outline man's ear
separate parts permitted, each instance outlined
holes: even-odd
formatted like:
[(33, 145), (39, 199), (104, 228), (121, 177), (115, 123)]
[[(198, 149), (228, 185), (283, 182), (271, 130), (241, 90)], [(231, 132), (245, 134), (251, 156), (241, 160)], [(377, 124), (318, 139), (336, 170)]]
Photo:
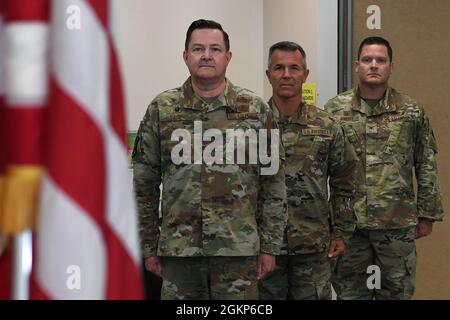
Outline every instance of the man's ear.
[(270, 82), (268, 83), (272, 83), (270, 81), (270, 71), (268, 68), (265, 72), (268, 80)]
[(390, 73), (392, 73), (394, 69), (394, 62), (391, 62), (390, 69)]
[(306, 69), (305, 74), (305, 81), (306, 81), (309, 75), (310, 70), (308, 69)]
[(229, 63), (232, 57), (232, 53), (233, 52), (229, 51), (226, 53), (227, 59), (227, 65)]

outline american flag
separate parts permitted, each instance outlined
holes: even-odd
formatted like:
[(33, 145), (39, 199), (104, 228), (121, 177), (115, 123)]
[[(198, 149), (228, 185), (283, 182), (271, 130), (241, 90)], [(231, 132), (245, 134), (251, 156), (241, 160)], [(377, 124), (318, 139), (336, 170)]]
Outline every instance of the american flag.
[[(23, 61), (16, 61), (19, 65), (31, 61), (36, 72), (42, 72), (33, 80), (42, 79), (43, 83), (37, 83), (34, 108), (45, 111), (36, 124), (43, 134), (38, 143), (38, 157), (34, 164), (41, 164), (44, 171), (40, 188), (37, 224), (34, 243), (33, 266), (30, 297), (34, 299), (140, 299), (143, 295), (137, 234), (137, 219), (127, 159), (127, 143), (125, 137), (125, 108), (118, 59), (110, 26), (110, 3), (106, 0), (77, 1), (73, 0), (7, 0), (6, 18), (11, 11), (20, 19), (11, 20), (7, 18), (5, 30), (17, 25), (9, 39), (22, 39), (20, 49), (35, 55), (31, 59), (25, 52), (21, 54)], [(23, 89), (30, 91), (30, 83), (22, 83)], [(17, 123), (22, 129), (22, 118), (18, 116)]]

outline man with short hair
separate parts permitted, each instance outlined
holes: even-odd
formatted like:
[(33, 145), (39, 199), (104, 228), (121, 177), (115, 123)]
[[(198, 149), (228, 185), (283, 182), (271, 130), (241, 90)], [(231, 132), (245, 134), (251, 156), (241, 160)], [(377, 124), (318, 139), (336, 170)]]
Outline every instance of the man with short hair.
[[(263, 100), (250, 91), (232, 84), (225, 75), (231, 56), (228, 35), (217, 22), (202, 19), (193, 22), (187, 32), (183, 57), (191, 75), (181, 87), (161, 93), (150, 104), (139, 129), (133, 153), (134, 179), (140, 219), (141, 239), (146, 268), (150, 271), (163, 278), (162, 299), (258, 299), (257, 280), (266, 277), (275, 267), (275, 255), (279, 253), (286, 219), (283, 151), (280, 147), (278, 133), (269, 108)], [(162, 181), (162, 198), (161, 219), (158, 219), (159, 187)], [(255, 161), (255, 150), (264, 161)]]
[[(362, 164), (362, 173), (357, 185), (354, 208), (357, 218), (357, 227), (349, 243), (348, 250), (336, 263), (333, 285), (337, 293), (338, 299), (410, 299), (414, 293), (416, 256), (415, 239), (431, 234), (433, 222), (443, 220), (443, 211), (436, 162), (437, 146), (429, 120), (423, 108), (414, 100), (390, 87), (388, 81), (394, 68), (392, 49), (388, 41), (380, 37), (368, 37), (360, 43), (356, 67), (359, 83), (355, 89), (343, 93), (332, 99), (325, 105), (325, 109), (342, 122)], [(367, 284), (369, 266), (378, 266), (381, 278), (374, 282), (373, 288)], [(413, 185), (413, 169), (415, 173), (418, 190), (416, 202)], [(377, 282), (382, 287), (376, 288)]]
[[(286, 156), (285, 168), (288, 208), (288, 220), (282, 254), (278, 255), (276, 270), (265, 280), (260, 282), (260, 299), (331, 299), (331, 273), (330, 258), (334, 258), (346, 251), (346, 242), (353, 232), (355, 221), (352, 208), (352, 197), (356, 172), (357, 158), (352, 148), (346, 141), (344, 133), (339, 123), (321, 109), (305, 103), (302, 99), (302, 86), (308, 76), (305, 52), (301, 46), (292, 42), (285, 41), (274, 44), (270, 49), (267, 76), (273, 88), (273, 95), (269, 103), (280, 128)], [(330, 185), (330, 199), (329, 201), (328, 180)]]

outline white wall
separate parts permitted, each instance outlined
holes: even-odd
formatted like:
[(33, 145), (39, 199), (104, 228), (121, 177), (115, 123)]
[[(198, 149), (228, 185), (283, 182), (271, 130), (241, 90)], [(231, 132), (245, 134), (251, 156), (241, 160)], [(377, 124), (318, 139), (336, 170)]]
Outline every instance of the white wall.
[(182, 58), (186, 30), (192, 21), (202, 18), (211, 19), (220, 22), (229, 35), (233, 56), (227, 72), (229, 79), (236, 84), (250, 89), (267, 99), (271, 96), (271, 88), (265, 76), (268, 50), (273, 43), (284, 40), (295, 41), (302, 45), (306, 51), (310, 75), (308, 81), (318, 83), (318, 105), (322, 106), (328, 99), (336, 94), (337, 78), (337, 0), (126, 0), (114, 0), (114, 32), (124, 79), (129, 130), (136, 130), (149, 102), (160, 92), (181, 85), (188, 76), (188, 71)]
[(323, 107), (326, 102), (337, 94), (338, 54), (337, 50), (338, 46), (338, 1), (334, 0), (320, 0), (316, 2), (318, 6), (317, 27), (317, 84), (318, 88), (317, 97), (317, 105)]
[[(308, 68), (310, 69), (310, 73), (307, 82), (316, 83), (317, 87), (317, 105), (321, 107), (332, 97), (337, 93), (337, 0), (264, 0), (264, 54), (265, 68), (267, 68), (268, 50), (271, 45), (279, 41), (287, 40), (296, 42), (302, 46), (306, 52)], [(264, 94), (266, 98), (270, 97), (272, 90), (268, 81), (265, 80)]]
[[(268, 50), (272, 44), (281, 41), (292, 41), (301, 45), (305, 50), (307, 57), (307, 63), (310, 70), (310, 74), (307, 80), (309, 82), (316, 82), (316, 52), (317, 44), (316, 33), (317, 9), (316, 0), (264, 0), (264, 68), (267, 69)], [(272, 90), (267, 78), (265, 82), (264, 94), (267, 100), (271, 96)]]

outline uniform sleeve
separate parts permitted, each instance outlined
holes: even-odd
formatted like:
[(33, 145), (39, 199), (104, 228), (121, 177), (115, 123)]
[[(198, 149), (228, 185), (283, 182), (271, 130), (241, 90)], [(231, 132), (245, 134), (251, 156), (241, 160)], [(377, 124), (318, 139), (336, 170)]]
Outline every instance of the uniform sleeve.
[(417, 207), (418, 217), (427, 218), (433, 221), (442, 221), (444, 214), (438, 177), (437, 162), (436, 164), (437, 144), (428, 118), (423, 112), (416, 126), (416, 141), (414, 153), (415, 171), (418, 186)]
[[(280, 133), (278, 127), (273, 118), (271, 111), (269, 111), (266, 123), (269, 144), (279, 148), (279, 157), (274, 158), (279, 161), (279, 166), (278, 171), (272, 174), (260, 175), (260, 193), (258, 197), (258, 207), (260, 211), (258, 215), (258, 230), (260, 238), (260, 252), (276, 255), (280, 254), (287, 220), (287, 206), (286, 197), (285, 174), (285, 155)], [(269, 139), (272, 137), (276, 139)]]
[(343, 239), (346, 243), (354, 231), (356, 223), (356, 217), (353, 210), (353, 202), (355, 189), (357, 170), (359, 161), (353, 147), (346, 138), (344, 131), (341, 126), (336, 124), (335, 129), (335, 135), (331, 145), (328, 168), (329, 168), (330, 201), (332, 210), (331, 223), (332, 221), (332, 238), (339, 239)]
[(159, 235), (159, 206), (161, 173), (160, 142), (158, 126), (159, 121), (157, 108), (155, 104), (151, 104), (148, 109), (140, 125), (134, 147), (132, 157), (134, 174), (133, 178), (139, 218), (139, 228), (142, 251), (145, 258), (157, 254), (157, 246)]

